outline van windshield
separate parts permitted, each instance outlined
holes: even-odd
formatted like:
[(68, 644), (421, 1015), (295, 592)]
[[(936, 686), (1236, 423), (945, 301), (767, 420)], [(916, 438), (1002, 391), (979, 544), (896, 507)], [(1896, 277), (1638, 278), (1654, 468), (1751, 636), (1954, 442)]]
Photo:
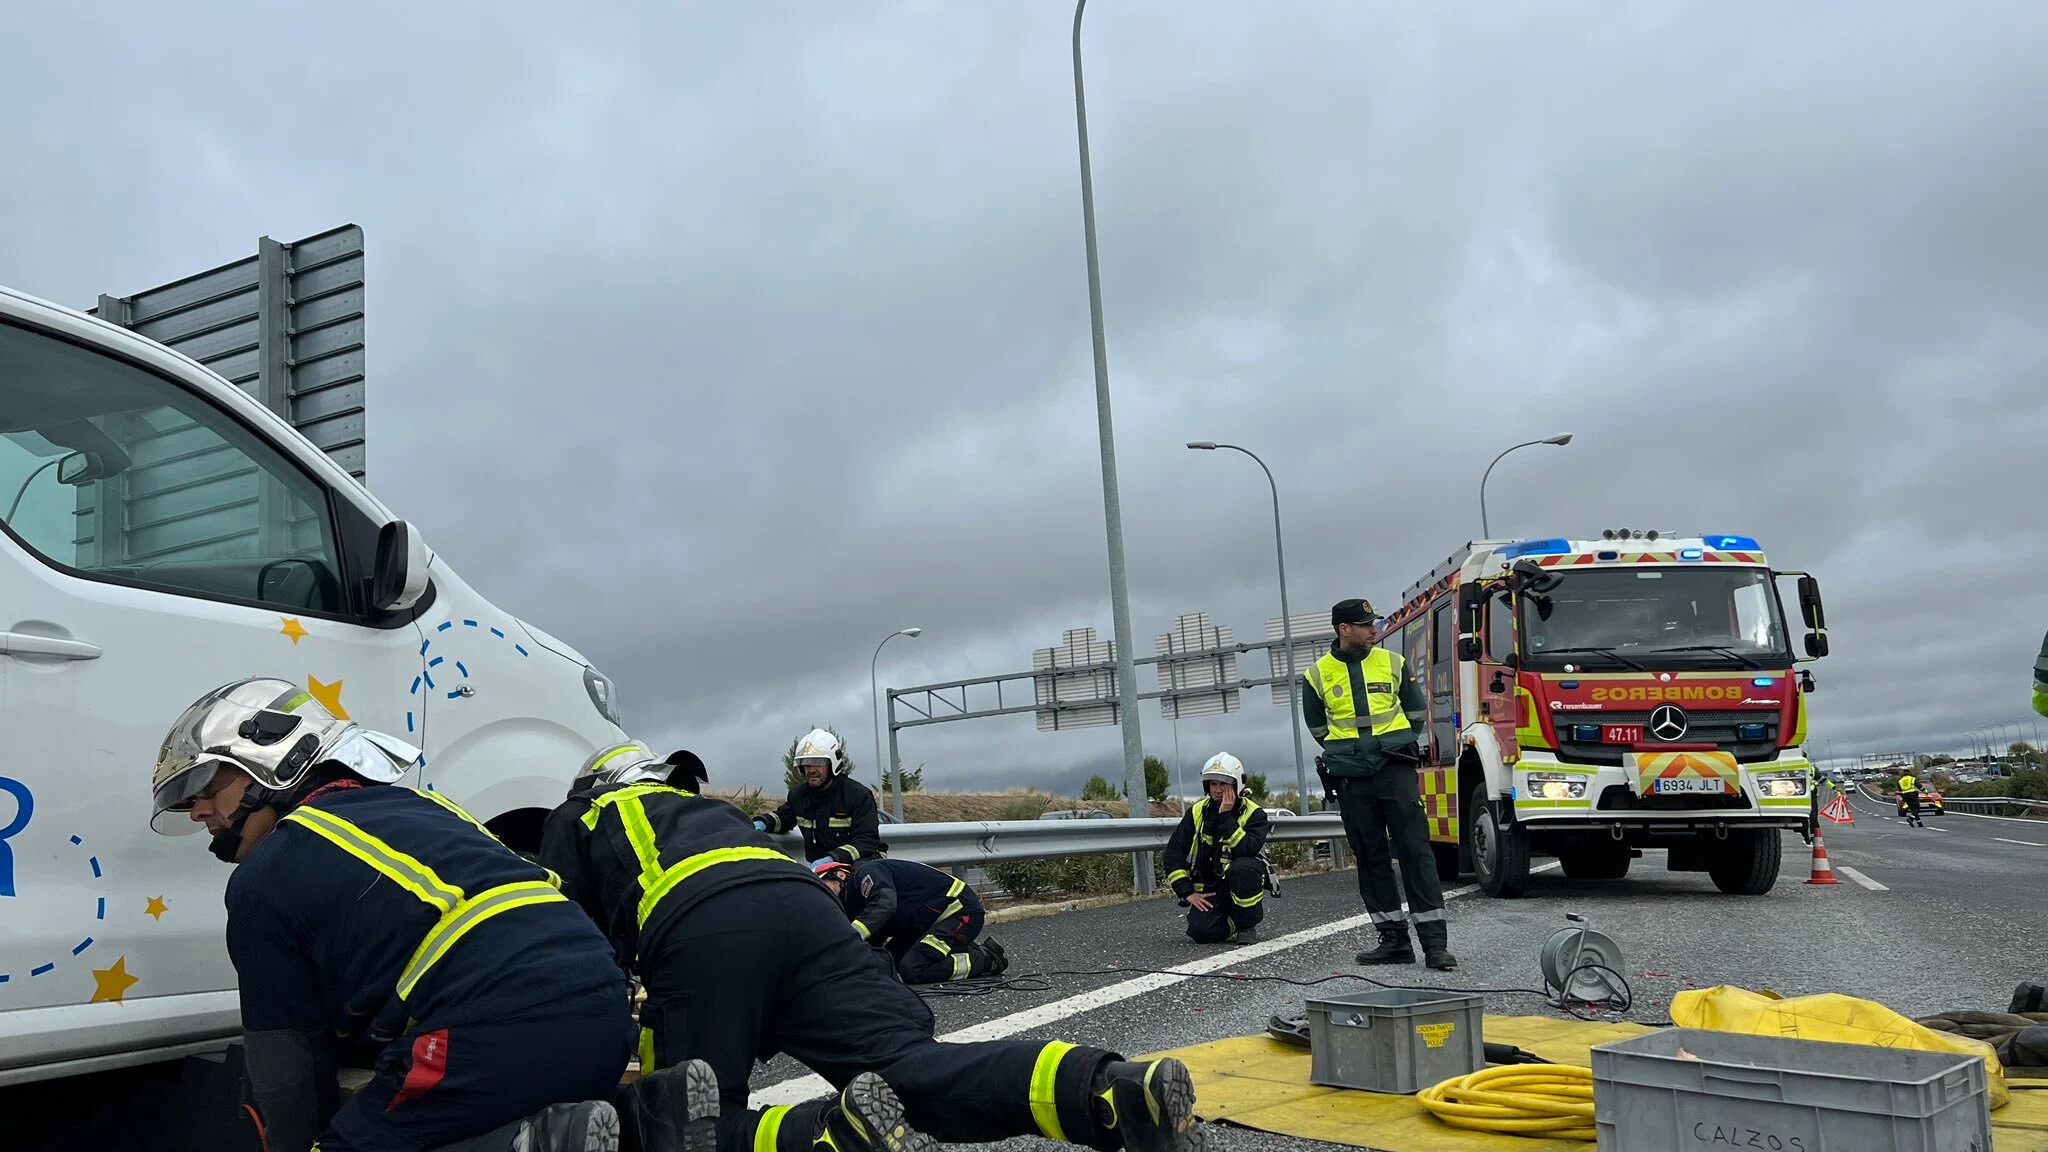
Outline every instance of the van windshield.
[(1763, 568), (1735, 566), (1657, 567), (1553, 571), (1562, 582), (1550, 592), (1522, 596), (1520, 624), (1524, 665), (1536, 670), (1561, 671), (1566, 664), (1654, 667), (1782, 667), (1792, 660), (1787, 631), (1769, 571)]

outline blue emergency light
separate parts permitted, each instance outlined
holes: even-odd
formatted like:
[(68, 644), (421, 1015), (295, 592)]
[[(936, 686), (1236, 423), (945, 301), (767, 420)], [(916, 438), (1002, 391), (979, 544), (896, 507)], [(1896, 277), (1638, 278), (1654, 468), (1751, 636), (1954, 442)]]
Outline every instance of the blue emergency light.
[(1720, 550), (1760, 551), (1760, 545), (1752, 537), (1737, 535), (1709, 535), (1704, 537), (1704, 541), (1709, 547)]
[(1527, 555), (1549, 555), (1569, 553), (1571, 549), (1570, 542), (1562, 538), (1550, 538), (1546, 539), (1517, 541), (1499, 549), (1501, 558), (1510, 560)]
[(1702, 560), (1704, 554), (1702, 549), (1694, 548), (1687, 548), (1680, 551), (1679, 555), (1681, 560), (1692, 561)]

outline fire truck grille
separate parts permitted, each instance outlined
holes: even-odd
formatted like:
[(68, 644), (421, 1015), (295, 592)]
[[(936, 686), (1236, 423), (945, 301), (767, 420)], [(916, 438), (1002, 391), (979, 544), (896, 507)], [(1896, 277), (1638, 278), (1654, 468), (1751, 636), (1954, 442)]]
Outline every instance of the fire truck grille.
[[(1779, 712), (1762, 710), (1688, 710), (1688, 729), (1678, 743), (1709, 743), (1734, 754), (1738, 762), (1751, 763), (1770, 759), (1778, 752)], [(1555, 719), (1561, 739), (1558, 757), (1565, 762), (1616, 767), (1623, 764), (1627, 746), (1570, 739), (1573, 728), (1580, 725), (1637, 725), (1645, 727), (1647, 744), (1654, 746), (1658, 742), (1646, 734), (1650, 712), (1641, 711), (1559, 714)], [(1762, 725), (1762, 738), (1742, 739), (1756, 736), (1756, 725)]]

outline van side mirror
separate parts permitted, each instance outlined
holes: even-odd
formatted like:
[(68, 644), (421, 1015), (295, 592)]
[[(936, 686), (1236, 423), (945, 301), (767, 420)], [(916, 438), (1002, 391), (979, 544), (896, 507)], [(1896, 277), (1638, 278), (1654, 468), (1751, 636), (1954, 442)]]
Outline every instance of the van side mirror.
[(425, 544), (417, 529), (404, 520), (398, 520), (385, 524), (379, 531), (374, 566), (370, 581), (370, 599), (373, 606), (381, 611), (402, 612), (417, 604), (428, 588), (428, 556)]

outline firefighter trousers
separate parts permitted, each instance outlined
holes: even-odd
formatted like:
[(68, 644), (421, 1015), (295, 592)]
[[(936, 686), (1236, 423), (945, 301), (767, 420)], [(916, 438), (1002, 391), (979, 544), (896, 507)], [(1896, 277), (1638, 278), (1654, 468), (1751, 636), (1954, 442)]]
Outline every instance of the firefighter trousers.
[(1102, 1129), (1089, 1094), (1103, 1065), (1123, 1057), (1103, 1049), (1040, 1041), (942, 1043), (933, 1038), (934, 1017), (917, 993), (879, 969), (832, 896), (821, 885), (779, 880), (742, 885), (708, 896), (652, 942), (640, 965), (649, 996), (642, 1015), (642, 1061), (664, 1068), (690, 1058), (706, 1060), (718, 1077), (721, 1095), (719, 1152), (809, 1152), (821, 1128), (827, 1102), (747, 1110), (749, 1075), (756, 1060), (785, 1052), (840, 1089), (862, 1072), (875, 1071), (901, 1099), (910, 1125), (944, 1143), (985, 1143), (1022, 1135), (1039, 1135), (1101, 1149), (1116, 1149), (1118, 1136)]
[(984, 925), (984, 909), (975, 893), (970, 889), (963, 892), (955, 903), (931, 910), (940, 914), (924, 935), (900, 950), (892, 947), (898, 973), (907, 984), (924, 984), (967, 979), (987, 974), (991, 959), (977, 941)]
[(1358, 880), (1361, 896), (1375, 926), (1406, 930), (1392, 864), (1397, 858), (1410, 914), (1418, 934), (1426, 939), (1445, 940), (1444, 900), (1431, 846), (1416, 772), (1404, 764), (1388, 763), (1367, 777), (1337, 776), (1340, 812), (1347, 839), (1358, 859)]
[(1213, 883), (1198, 884), (1197, 892), (1211, 896), (1211, 907), (1207, 912), (1190, 905), (1186, 917), (1186, 933), (1196, 943), (1220, 943), (1241, 930), (1252, 928), (1262, 921), (1264, 913), (1265, 866), (1257, 857), (1240, 857), (1231, 861), (1221, 885)]

